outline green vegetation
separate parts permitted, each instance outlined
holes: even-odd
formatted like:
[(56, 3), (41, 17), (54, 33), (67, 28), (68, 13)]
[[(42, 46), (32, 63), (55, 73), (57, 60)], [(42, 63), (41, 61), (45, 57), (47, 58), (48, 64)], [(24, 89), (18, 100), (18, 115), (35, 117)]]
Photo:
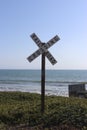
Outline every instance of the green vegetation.
[[(87, 130), (87, 99), (70, 98), (64, 97), (50, 96), (46, 96), (45, 99), (45, 112), (42, 116), (41, 111), (41, 96), (38, 94), (27, 93), (17, 92), (0, 92), (0, 130), (8, 130), (9, 127), (9, 130), (13, 127), (24, 125), (30, 127), (32, 127), (32, 129), (38, 130), (42, 128), (46, 129), (46, 130), (50, 129), (51, 130), (53, 129), (58, 130), (63, 130), (65, 127), (70, 130), (71, 127), (81, 130)], [(21, 129), (24, 130), (26, 129)]]

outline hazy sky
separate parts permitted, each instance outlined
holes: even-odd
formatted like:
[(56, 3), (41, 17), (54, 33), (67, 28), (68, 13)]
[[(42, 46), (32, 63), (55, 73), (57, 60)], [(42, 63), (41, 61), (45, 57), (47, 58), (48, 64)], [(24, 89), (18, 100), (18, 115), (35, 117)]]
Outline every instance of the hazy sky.
[(37, 46), (30, 37), (30, 36), (34, 31), (38, 36), (42, 42), (46, 42), (56, 35), (60, 36), (60, 41), (59, 41), (52, 46), (49, 50), (54, 57), (58, 61), (56, 65), (53, 66), (48, 60), (46, 57), (46, 68), (49, 69), (87, 69), (87, 0), (0, 0), (0, 69), (40, 69), (41, 67), (41, 56), (40, 56), (36, 59), (30, 63), (25, 59), (39, 48)]

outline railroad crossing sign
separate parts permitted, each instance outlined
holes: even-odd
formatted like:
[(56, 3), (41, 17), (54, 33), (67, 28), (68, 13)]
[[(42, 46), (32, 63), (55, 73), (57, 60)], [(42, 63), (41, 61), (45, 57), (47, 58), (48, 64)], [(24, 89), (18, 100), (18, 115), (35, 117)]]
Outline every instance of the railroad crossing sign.
[(61, 39), (56, 35), (57, 36), (55, 36), (50, 40), (46, 43), (42, 43), (40, 39), (39, 39), (35, 33), (34, 33), (30, 35), (33, 40), (37, 45), (39, 48), (38, 50), (37, 50), (26, 59), (30, 62), (31, 62), (40, 55), (42, 54), (42, 64), (41, 68), (42, 66), (41, 77), (41, 111), (43, 115), (44, 111), (44, 105), (45, 91), (45, 55), (48, 59), (52, 64), (53, 65), (57, 63), (57, 62), (50, 52), (48, 51), (48, 47), (49, 48), (59, 40)]
[(47, 49), (49, 48), (59, 40), (61, 39), (57, 36), (57, 35), (47, 42), (47, 44), (43, 44), (34, 32), (31, 36), (31, 37), (35, 43), (36, 43), (39, 48), (39, 49), (32, 54), (32, 55), (27, 58), (29, 62), (31, 62), (41, 54), (43, 54), (45, 51), (45, 55), (53, 65), (57, 63), (57, 61), (55, 59)]

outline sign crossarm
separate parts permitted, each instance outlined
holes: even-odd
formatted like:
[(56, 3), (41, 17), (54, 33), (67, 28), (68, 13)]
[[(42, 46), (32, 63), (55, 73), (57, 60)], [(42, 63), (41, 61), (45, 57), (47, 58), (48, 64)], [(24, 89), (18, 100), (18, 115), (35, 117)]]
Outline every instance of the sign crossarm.
[(59, 40), (61, 39), (56, 35), (57, 36), (55, 36), (46, 43), (46, 44), (41, 42), (41, 41), (35, 33), (32, 33), (30, 36), (35, 43), (36, 43), (39, 48), (39, 49), (32, 54), (32, 55), (27, 58), (29, 62), (31, 62), (41, 54), (45, 53), (45, 55), (48, 59), (53, 65), (57, 63), (57, 62), (50, 52), (48, 51), (48, 47), (49, 48)]
[(45, 53), (46, 56), (51, 63), (53, 65), (57, 63), (56, 59), (52, 56), (52, 55), (49, 51)]

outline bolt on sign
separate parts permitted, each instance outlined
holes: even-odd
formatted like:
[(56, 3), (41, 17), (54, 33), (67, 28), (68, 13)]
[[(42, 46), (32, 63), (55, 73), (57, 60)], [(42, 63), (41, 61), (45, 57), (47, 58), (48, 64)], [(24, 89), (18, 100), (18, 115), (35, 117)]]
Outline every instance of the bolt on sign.
[(30, 62), (31, 62), (40, 55), (42, 55), (42, 68), (41, 73), (42, 71), (41, 76), (41, 112), (44, 113), (44, 104), (45, 90), (45, 57), (49, 58), (48, 59), (52, 64), (53, 65), (57, 63), (57, 61), (56, 60), (48, 50), (48, 49), (58, 41), (61, 39), (58, 37), (58, 35), (55, 36), (46, 43), (41, 42), (41, 41), (35, 33), (31, 34), (30, 36), (32, 39), (36, 44), (39, 48), (38, 50), (37, 50), (26, 59)]

